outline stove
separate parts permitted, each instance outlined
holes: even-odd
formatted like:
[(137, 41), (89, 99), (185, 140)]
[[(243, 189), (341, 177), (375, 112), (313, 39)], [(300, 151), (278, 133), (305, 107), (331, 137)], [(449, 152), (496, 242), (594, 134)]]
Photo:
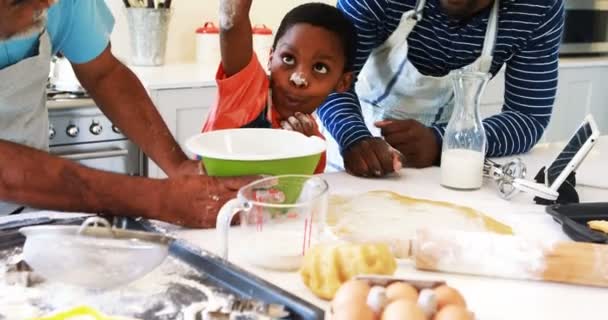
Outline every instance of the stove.
[(146, 174), (144, 157), (140, 149), (125, 136), (101, 111), (86, 92), (72, 92), (60, 91), (49, 88), (47, 92), (47, 105), (49, 112), (49, 141), (50, 153), (79, 163), (86, 166), (101, 170), (137, 176), (142, 176)]

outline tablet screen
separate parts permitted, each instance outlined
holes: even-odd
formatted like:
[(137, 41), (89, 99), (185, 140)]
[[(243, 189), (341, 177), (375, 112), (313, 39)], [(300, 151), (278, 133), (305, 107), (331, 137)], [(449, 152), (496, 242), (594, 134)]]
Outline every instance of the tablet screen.
[(547, 172), (548, 186), (551, 186), (561, 173), (566, 167), (589, 138), (592, 136), (592, 128), (589, 122), (585, 122), (578, 130), (558, 156), (550, 166)]

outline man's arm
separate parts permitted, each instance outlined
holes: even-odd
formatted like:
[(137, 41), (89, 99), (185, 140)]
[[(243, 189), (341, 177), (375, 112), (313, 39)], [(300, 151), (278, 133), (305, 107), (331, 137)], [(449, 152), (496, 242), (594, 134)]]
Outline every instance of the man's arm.
[(220, 44), (222, 64), (225, 76), (229, 77), (237, 73), (246, 67), (251, 60), (253, 52), (253, 48), (251, 24), (249, 16), (252, 0), (220, 0)]
[[(319, 117), (340, 146), (344, 159), (344, 165), (347, 172), (360, 176), (381, 176), (399, 170), (401, 163), (401, 156), (382, 139), (372, 137), (364, 121), (358, 97), (355, 92), (353, 87), (348, 92), (331, 94), (326, 101), (317, 111)], [(384, 32), (385, 36), (379, 36), (386, 20), (385, 10), (388, 6), (387, 1), (383, 0), (370, 1), (366, 0), (338, 0), (337, 6), (353, 23), (357, 32), (357, 43), (356, 54), (352, 73), (357, 76), (370, 55), (371, 51), (384, 41), (390, 32)]]
[[(558, 76), (558, 61), (559, 49), (563, 28), (564, 14), (563, 1), (556, 1), (547, 13), (544, 20), (532, 34), (525, 47), (507, 62), (505, 82), (505, 102), (501, 113), (488, 118), (483, 121), (488, 139), (487, 155), (491, 157), (504, 156), (527, 152), (540, 140), (549, 122), (557, 90)], [(445, 130), (445, 124), (432, 127), (440, 140)]]
[(109, 45), (97, 58), (82, 64), (73, 64), (75, 73), (81, 83), (102, 110), (117, 126), (170, 176), (177, 174), (181, 167), (188, 159), (175, 140), (137, 77), (125, 66), (113, 56)]
[(160, 216), (155, 216), (150, 212), (160, 212), (160, 192), (164, 187), (165, 181), (125, 176), (93, 170), (38, 150), (0, 139), (0, 200), (24, 204), (34, 207), (54, 210), (80, 212), (100, 212), (112, 214), (128, 214), (160, 219)]
[[(355, 92), (353, 82), (353, 89), (344, 93), (332, 93), (323, 105), (318, 108), (317, 112), (324, 125), (339, 144), (341, 151), (361, 140), (372, 137), (364, 121), (358, 96)], [(337, 6), (353, 23), (357, 32), (357, 53), (353, 67), (353, 73), (355, 77), (359, 74), (363, 66), (369, 57), (372, 50), (384, 41), (378, 37), (377, 29), (385, 10), (386, 1), (346, 0), (337, 0)]]

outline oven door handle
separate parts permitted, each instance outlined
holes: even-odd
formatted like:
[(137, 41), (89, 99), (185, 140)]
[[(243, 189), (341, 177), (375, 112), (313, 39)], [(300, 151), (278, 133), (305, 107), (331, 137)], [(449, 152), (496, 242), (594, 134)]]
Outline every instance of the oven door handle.
[(117, 149), (115, 150), (101, 151), (89, 152), (79, 153), (75, 153), (60, 155), (63, 158), (76, 161), (91, 159), (110, 158), (114, 157), (125, 156), (129, 154), (129, 150), (125, 149)]

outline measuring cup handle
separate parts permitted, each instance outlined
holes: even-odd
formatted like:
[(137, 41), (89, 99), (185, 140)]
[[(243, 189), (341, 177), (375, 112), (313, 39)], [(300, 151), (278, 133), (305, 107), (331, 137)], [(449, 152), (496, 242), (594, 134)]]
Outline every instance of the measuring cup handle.
[(239, 203), (238, 199), (232, 199), (225, 204), (220, 210), (216, 222), (216, 229), (218, 233), (219, 237), (220, 247), (220, 252), (223, 259), (228, 259), (228, 243), (229, 241), (228, 236), (231, 222), (233, 218), (241, 209)]

